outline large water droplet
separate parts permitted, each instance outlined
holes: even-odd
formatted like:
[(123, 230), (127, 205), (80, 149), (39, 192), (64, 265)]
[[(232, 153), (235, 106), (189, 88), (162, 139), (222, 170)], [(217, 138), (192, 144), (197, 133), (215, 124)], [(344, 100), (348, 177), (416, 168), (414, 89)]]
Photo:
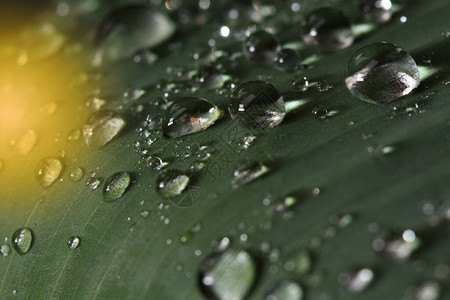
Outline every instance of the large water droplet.
[(87, 145), (94, 148), (99, 148), (105, 145), (113, 139), (125, 126), (125, 122), (120, 115), (113, 111), (109, 110), (103, 110), (94, 113), (89, 119), (86, 125), (83, 126), (83, 134)]
[(352, 25), (349, 18), (348, 18), (339, 10), (329, 7), (320, 8), (310, 13), (302, 23), (302, 36), (305, 43), (321, 51), (333, 51), (346, 48), (352, 45), (354, 39), (352, 31)]
[(255, 62), (262, 63), (270, 64), (274, 62), (274, 58), (281, 48), (279, 43), (277, 39), (273, 35), (266, 31), (261, 30), (252, 33), (244, 42), (243, 46), (243, 50), (246, 57), (255, 61)]
[(269, 171), (268, 167), (261, 163), (257, 163), (249, 167), (235, 170), (233, 174), (232, 185), (235, 188), (248, 183), (260, 177)]
[(56, 158), (50, 158), (44, 158), (37, 164), (35, 176), (38, 182), (42, 187), (46, 188), (52, 185), (60, 175), (62, 170), (63, 166), (60, 160)]
[(119, 172), (110, 176), (107, 180), (104, 187), (103, 194), (103, 200), (106, 202), (112, 202), (116, 200), (122, 196), (129, 185), (131, 181), (131, 175), (127, 172)]
[(285, 109), (284, 100), (275, 87), (268, 82), (260, 81), (251, 81), (243, 84), (236, 88), (232, 94), (230, 100), (229, 111), (232, 119), (242, 126), (252, 129), (263, 129), (272, 128), (278, 125), (285, 117)]
[(279, 284), (267, 295), (266, 300), (299, 300), (303, 299), (303, 290), (301, 286), (295, 282), (291, 281), (284, 281)]
[(168, 198), (176, 196), (180, 194), (184, 191), (188, 184), (190, 179), (189, 176), (177, 170), (167, 170), (161, 174), (158, 178), (157, 183), (157, 189), (158, 193), (162, 195), (164, 198)]
[(171, 37), (175, 30), (175, 24), (166, 15), (147, 6), (141, 5), (131, 5), (118, 8), (109, 13), (102, 22), (99, 27), (96, 35), (95, 42), (98, 48), (93, 64), (98, 66), (107, 61), (117, 61), (124, 58), (130, 57), (140, 50), (157, 46)]
[(435, 300), (439, 299), (441, 291), (441, 287), (440, 286), (437, 282), (433, 281), (427, 281), (420, 285), (417, 289), (415, 295), (415, 300)]
[(163, 133), (165, 137), (179, 137), (197, 132), (205, 129), (212, 125), (222, 114), (220, 109), (206, 100), (201, 98), (192, 97), (188, 97), (179, 100), (170, 105), (166, 113), (165, 120), (163, 124)]
[(286, 270), (286, 271), (294, 273), (296, 276), (300, 277), (304, 276), (309, 273), (312, 267), (312, 260), (311, 256), (307, 250), (301, 250), (291, 255), (289, 259), (285, 262), (284, 266)]
[(76, 249), (79, 245), (81, 241), (80, 237), (76, 236), (72, 236), (68, 239), (67, 243), (69, 248), (73, 250)]
[(20, 228), (16, 230), (12, 236), (12, 245), (15, 250), (20, 254), (22, 255), (28, 252), (31, 247), (33, 240), (33, 236), (31, 231), (29, 228), (23, 227), (25, 228)]
[(360, 99), (368, 102), (386, 104), (398, 98), (408, 94), (419, 85), (420, 81), (418, 68), (413, 58), (403, 49), (391, 43), (382, 42), (370, 44), (356, 51), (350, 58), (347, 64), (345, 81), (347, 86), (351, 93)]
[(256, 264), (254, 260), (248, 252), (229, 249), (221, 253), (209, 257), (202, 263), (199, 276), (201, 287), (206, 296), (225, 300), (241, 300), (247, 295), (254, 283), (256, 276)]

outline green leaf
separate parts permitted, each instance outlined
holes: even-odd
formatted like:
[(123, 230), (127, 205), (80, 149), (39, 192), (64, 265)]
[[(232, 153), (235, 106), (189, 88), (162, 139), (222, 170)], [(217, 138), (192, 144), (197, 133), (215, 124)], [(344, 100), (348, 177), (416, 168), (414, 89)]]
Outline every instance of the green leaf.
[[(448, 221), (450, 162), (448, 124), (450, 114), (449, 97), (449, 1), (405, 1), (389, 22), (381, 25), (358, 23), (355, 43), (349, 48), (330, 53), (316, 53), (300, 41), (301, 13), (293, 16), (285, 10), (265, 18), (263, 25), (273, 24), (279, 41), (298, 50), (307, 69), (286, 73), (271, 65), (260, 65), (238, 54), (231, 63), (226, 55), (242, 51), (242, 44), (233, 36), (248, 26), (249, 22), (228, 19), (225, 9), (216, 14), (207, 12), (208, 25), (201, 26), (176, 24), (178, 32), (167, 43), (152, 49), (158, 58), (153, 64), (137, 63), (131, 57), (93, 70), (90, 65), (91, 40), (87, 39), (112, 6), (128, 1), (111, 1), (95, 12), (58, 18), (50, 12), (46, 18), (59, 26), (70, 38), (55, 57), (15, 67), (20, 51), (12, 33), (1, 47), (0, 62), (10, 76), (14, 92), (6, 97), (7, 87), (1, 89), (0, 109), (24, 101), (37, 113), (12, 124), (6, 122), (16, 116), (0, 112), (0, 230), (1, 244), (12, 246), (14, 233), (20, 228), (31, 228), (33, 240), (30, 249), (23, 256), (13, 250), (0, 258), (0, 299), (204, 299), (199, 282), (200, 266), (215, 252), (222, 237), (229, 237), (234, 253), (248, 252), (255, 261), (257, 273), (247, 298), (260, 300), (284, 282), (297, 282), (308, 299), (401, 299), (415, 293), (411, 288), (430, 281), (429, 287), (440, 287), (440, 299), (449, 298), (448, 254), (450, 246)], [(226, 113), (231, 84), (218, 89), (173, 90), (187, 82), (176, 73), (191, 74), (203, 69), (201, 64), (210, 61), (210, 55), (194, 62), (193, 52), (206, 53), (210, 39), (215, 39), (217, 64), (223, 64), (232, 84), (261, 79), (268, 81), (281, 91), (286, 101), (287, 115), (281, 124), (270, 130), (253, 132), (238, 126), (226, 115), (204, 131), (174, 139), (166, 139), (149, 128), (147, 114), (158, 119), (156, 104), (166, 92), (169, 102), (188, 96), (203, 97)], [(366, 45), (378, 41), (391, 42), (408, 51), (419, 65), (422, 84), (409, 95), (386, 106), (368, 104), (352, 96), (344, 84), (345, 64), (353, 52)], [(106, 99), (103, 109), (114, 110), (123, 118), (119, 126), (107, 127), (107, 137), (90, 149), (82, 138), (65, 138), (84, 127), (101, 99)], [(84, 184), (90, 178), (104, 179), (118, 172), (130, 172), (134, 181), (116, 202), (103, 202), (102, 188), (92, 189)], [(406, 259), (397, 262), (378, 249), (385, 243), (398, 240), (407, 243), (401, 236), (406, 229), (413, 230), (421, 245)], [(164, 198), (157, 190), (158, 175), (166, 169), (188, 174), (184, 191), (172, 198)], [(45, 157), (58, 157), (63, 165), (49, 188), (43, 189), (35, 178), (35, 167)], [(233, 173), (247, 163), (261, 163), (269, 169), (264, 175), (233, 190), (232, 183)], [(346, 276), (364, 268), (373, 269), (374, 279), (363, 291), (355, 295), (345, 289)], [(10, 143), (30, 129), (36, 132), (36, 145), (24, 156)], [(351, 1), (316, 1), (306, 9), (331, 3), (359, 17), (360, 12)], [(59, 103), (53, 116), (41, 116), (36, 105), (50, 100)], [(309, 88), (304, 92), (295, 91), (291, 85), (293, 77), (308, 78)], [(132, 100), (122, 96), (124, 92), (137, 87), (147, 89), (142, 97)], [(149, 155), (168, 163), (163, 170), (155, 170), (145, 162)], [(70, 170), (79, 166), (86, 174), (80, 182), (71, 181)], [(225, 24), (230, 26), (231, 35), (225, 39), (216, 33)], [(318, 81), (333, 86), (323, 93), (317, 89)], [(34, 83), (40, 90), (54, 91), (44, 95), (26, 87)], [(245, 137), (256, 136), (246, 148), (241, 146)], [(287, 197), (298, 200), (293, 204), (280, 208)], [(202, 161), (205, 167), (191, 171), (191, 164)], [(334, 115), (317, 118), (317, 112), (326, 110)], [(76, 248), (66, 246), (75, 237), (79, 238)], [(32, 78), (13, 74), (43, 74)], [(248, 274), (232, 280), (248, 280)], [(144, 130), (151, 131), (152, 136), (145, 137)], [(170, 18), (181, 17), (175, 10)], [(405, 23), (399, 21), (401, 16), (408, 18)], [(147, 147), (148, 139), (157, 139)], [(211, 1), (212, 8), (219, 2)]]

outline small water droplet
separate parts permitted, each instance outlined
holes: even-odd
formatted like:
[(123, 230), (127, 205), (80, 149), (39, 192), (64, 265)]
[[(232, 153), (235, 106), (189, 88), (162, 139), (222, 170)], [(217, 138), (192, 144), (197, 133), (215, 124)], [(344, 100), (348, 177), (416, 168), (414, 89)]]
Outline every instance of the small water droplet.
[(439, 299), (441, 291), (441, 287), (440, 286), (437, 282), (433, 281), (427, 281), (422, 284), (418, 287), (416, 292), (415, 295), (415, 300), (435, 300)]
[(352, 45), (354, 40), (351, 21), (339, 10), (329, 7), (323, 7), (325, 8), (320, 8), (310, 13), (302, 23), (302, 35), (303, 39), (306, 44), (315, 48), (320, 51), (333, 51), (346, 48)]
[(318, 81), (316, 86), (319, 92), (326, 92), (332, 88), (332, 84), (331, 86), (326, 80), (321, 80), (319, 81)]
[(18, 141), (16, 146), (17, 150), (20, 155), (25, 155), (29, 153), (34, 147), (36, 143), (37, 139), (37, 135), (34, 131), (30, 129), (21, 136)]
[(102, 181), (98, 178), (93, 177), (89, 178), (86, 182), (86, 187), (87, 185), (89, 189), (93, 190), (97, 189), (101, 182)]
[(345, 273), (340, 274), (338, 278), (339, 283), (343, 286), (350, 292), (361, 292), (367, 288), (367, 287), (372, 281), (374, 277), (374, 272), (368, 268), (364, 268), (357, 271), (353, 274)]
[(33, 237), (32, 232), (29, 228), (23, 227), (25, 228), (20, 228), (16, 230), (12, 236), (11, 241), (12, 239), (12, 245), (15, 251), (22, 255), (27, 253), (31, 247), (33, 242)]
[(73, 182), (80, 182), (84, 175), (84, 173), (83, 169), (79, 167), (74, 167), (76, 168), (72, 168), (69, 172), (70, 178)]
[(212, 125), (219, 117), (220, 119), (222, 113), (220, 109), (206, 100), (201, 98), (193, 97), (188, 97), (177, 101), (170, 105), (166, 113), (165, 120), (163, 124), (163, 135), (168, 138), (171, 137), (175, 138), (194, 133), (205, 129)]
[(418, 68), (414, 60), (408, 52), (393, 44), (382, 42), (370, 44), (358, 50), (350, 57), (346, 68), (347, 76), (345, 80), (347, 87), (353, 95), (364, 101), (373, 103), (386, 104), (400, 97), (407, 95), (419, 85), (420, 81)]
[(86, 125), (83, 126), (83, 134), (87, 145), (94, 148), (101, 148), (113, 139), (125, 126), (125, 122), (120, 115), (113, 111), (109, 110), (103, 110), (94, 113), (89, 119)]
[(180, 237), (180, 241), (182, 244), (186, 244), (190, 242), (192, 240), (193, 236), (192, 237), (192, 232), (187, 232), (181, 236)]
[(284, 70), (288, 72), (292, 72), (298, 69), (298, 67), (300, 63), (300, 57), (297, 53), (297, 52), (291, 49), (283, 49), (277, 53), (274, 59), (275, 63), (275, 64), (279, 69)]
[(76, 249), (79, 245), (81, 241), (80, 237), (76, 236), (72, 236), (68, 239), (67, 244), (68, 242), (68, 247), (72, 250)]
[(332, 117), (338, 114), (338, 111), (336, 110), (330, 110), (326, 108), (322, 107), (317, 107), (313, 109), (312, 112), (316, 119), (320, 120), (324, 120), (328, 118)]
[(220, 299), (228, 299), (233, 300), (244, 299), (249, 292), (255, 281), (256, 277), (256, 263), (249, 253), (245, 251), (240, 251), (229, 249), (225, 251), (208, 257), (202, 264), (200, 268), (200, 282), (202, 290), (206, 297), (212, 297)]
[(297, 283), (295, 282), (286, 280), (280, 283), (267, 295), (265, 299), (268, 300), (302, 300), (304, 295), (302, 287)]
[(70, 131), (67, 137), (68, 140), (71, 141), (75, 141), (79, 140), (79, 139), (81, 136), (81, 130), (79, 129), (75, 129), (71, 131)]
[(144, 210), (140, 212), (140, 215), (144, 218), (148, 217), (150, 214), (151, 213), (147, 210)]
[(286, 271), (294, 273), (297, 277), (302, 277), (308, 274), (310, 271), (312, 267), (312, 260), (311, 256), (307, 250), (300, 250), (291, 255), (287, 261), (285, 263), (285, 267)]
[(242, 126), (252, 129), (266, 129), (275, 127), (285, 118), (285, 111), (284, 100), (275, 87), (268, 82), (260, 81), (251, 81), (243, 84), (236, 88), (233, 92), (230, 99), (229, 112), (233, 120)]
[(367, 20), (372, 21), (376, 23), (383, 23), (389, 21), (392, 15), (392, 4), (390, 0), (365, 0), (362, 5), (363, 13)]
[(57, 180), (61, 173), (63, 166), (60, 160), (56, 158), (43, 158), (37, 165), (35, 175), (37, 181), (41, 186), (45, 188), (49, 187)]
[(179, 195), (184, 191), (188, 184), (190, 179), (187, 175), (177, 170), (167, 170), (161, 174), (158, 178), (157, 183), (157, 192), (165, 198), (170, 198)]
[(0, 254), (3, 256), (8, 256), (10, 252), (10, 246), (6, 244), (4, 244), (0, 246)]
[(243, 46), (243, 50), (246, 57), (256, 62), (261, 63), (270, 64), (274, 62), (274, 58), (281, 48), (279, 42), (273, 35), (266, 31), (260, 30), (255, 32), (254, 32), (244, 41)]
[(110, 176), (106, 181), (103, 192), (103, 200), (106, 202), (112, 202), (116, 200), (122, 196), (128, 187), (131, 181), (131, 175), (127, 172), (119, 172)]
[(269, 171), (268, 167), (261, 163), (257, 163), (253, 165), (252, 166), (240, 169), (235, 170), (233, 174), (232, 184), (233, 188), (236, 188), (240, 186), (248, 183), (260, 177)]
[(294, 90), (299, 91), (305, 91), (308, 89), (309, 83), (306, 77), (296, 77), (298, 78), (294, 78), (292, 82), (292, 87), (293, 85)]

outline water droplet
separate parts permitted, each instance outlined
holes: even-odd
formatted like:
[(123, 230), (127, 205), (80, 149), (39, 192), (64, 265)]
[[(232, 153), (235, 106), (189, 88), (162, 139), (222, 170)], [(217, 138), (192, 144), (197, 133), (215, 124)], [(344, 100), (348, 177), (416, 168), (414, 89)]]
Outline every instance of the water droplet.
[(343, 286), (350, 292), (360, 292), (366, 289), (368, 285), (372, 282), (374, 276), (374, 272), (368, 268), (364, 268), (359, 270), (353, 274), (343, 273), (339, 275), (338, 279), (339, 283)]
[(303, 290), (301, 286), (295, 282), (291, 281), (284, 281), (280, 283), (267, 295), (266, 300), (299, 300), (303, 299), (303, 294), (304, 296)]
[(222, 114), (221, 110), (206, 100), (201, 98), (192, 97), (188, 97), (177, 101), (170, 105), (166, 113), (165, 120), (163, 124), (163, 135), (168, 138), (171, 137), (175, 138), (194, 133), (205, 129), (212, 125)]
[(274, 58), (281, 48), (279, 42), (273, 35), (266, 31), (260, 30), (255, 32), (254, 32), (244, 41), (243, 48), (244, 53), (246, 57), (256, 62), (261, 63), (270, 64), (274, 62)]
[(277, 53), (274, 59), (275, 63), (277, 67), (288, 72), (292, 72), (298, 69), (299, 64), (300, 62), (300, 58), (296, 51), (295, 51), (291, 49), (283, 49)]
[(0, 254), (3, 256), (8, 256), (10, 252), (10, 246), (5, 244), (3, 245), (1, 245), (0, 248)]
[(83, 134), (87, 145), (94, 148), (98, 148), (102, 147), (112, 140), (125, 126), (125, 121), (116, 112), (109, 110), (103, 110), (94, 113), (89, 119), (87, 124), (83, 126)]
[(70, 131), (67, 137), (68, 140), (71, 141), (77, 141), (81, 136), (81, 130), (79, 129), (75, 129), (71, 131)]
[(206, 297), (213, 297), (219, 299), (235, 300), (244, 299), (255, 282), (257, 268), (254, 260), (248, 252), (229, 249), (221, 253), (210, 256), (202, 263), (200, 270), (200, 280), (202, 291)]
[(268, 82), (258, 81), (251, 81), (243, 84), (236, 88), (232, 94), (230, 100), (229, 111), (232, 119), (242, 126), (252, 129), (266, 129), (275, 127), (285, 118), (285, 111), (284, 100), (275, 87)]
[(70, 178), (73, 182), (78, 182), (83, 178), (84, 174), (83, 169), (79, 167), (74, 167), (76, 168), (72, 168), (69, 172)]
[(312, 260), (311, 256), (307, 250), (301, 250), (291, 255), (289, 259), (285, 262), (285, 267), (286, 271), (294, 273), (296, 276), (301, 277), (305, 276), (309, 273), (312, 267)]
[(46, 188), (51, 186), (59, 177), (62, 170), (63, 166), (60, 160), (56, 158), (53, 158), (45, 158), (40, 161), (37, 165), (35, 175), (37, 181), (42, 187)]
[(410, 229), (404, 231), (401, 238), (395, 239), (385, 242), (381, 239), (377, 239), (373, 242), (372, 246), (375, 251), (380, 251), (387, 256), (392, 259), (402, 261), (408, 259), (414, 251), (420, 247), (421, 243), (420, 239), (416, 237), (415, 233)]
[(144, 210), (140, 212), (140, 215), (144, 218), (148, 217), (150, 214), (151, 213), (147, 210)]
[(440, 295), (441, 288), (439, 284), (437, 282), (431, 281), (427, 281), (429, 282), (425, 282), (418, 287), (415, 296), (414, 300), (435, 300), (439, 299)]
[(292, 87), (293, 85), (294, 90), (299, 91), (305, 91), (308, 89), (309, 83), (306, 77), (296, 77), (298, 78), (294, 78), (292, 82)]
[(55, 112), (57, 108), (57, 104), (54, 102), (50, 102), (45, 104), (39, 108), (39, 112), (40, 112), (46, 115), (51, 115)]
[(329, 7), (320, 8), (310, 13), (302, 23), (302, 35), (303, 39), (306, 44), (315, 48), (320, 51), (333, 51), (346, 48), (352, 45), (354, 40), (351, 21), (339, 10)]
[(110, 176), (106, 181), (103, 192), (103, 200), (106, 202), (112, 202), (116, 200), (122, 196), (128, 187), (131, 181), (131, 175), (127, 172), (119, 172)]
[(168, 16), (147, 6), (141, 5), (131, 5), (115, 9), (106, 16), (98, 28), (95, 40), (98, 50), (93, 62), (94, 66), (99, 66), (106, 61), (114, 62), (124, 58), (130, 57), (140, 50), (157, 46), (171, 37), (175, 30), (175, 25)]
[(356, 51), (350, 58), (347, 64), (345, 81), (347, 86), (351, 93), (360, 99), (368, 102), (384, 104), (388, 103), (400, 97), (407, 95), (419, 85), (420, 81), (418, 68), (413, 58), (404, 50), (393, 44), (382, 42), (368, 45)]
[(73, 250), (76, 249), (79, 245), (81, 240), (80, 237), (76, 236), (72, 236), (68, 239), (67, 244), (68, 242), (68, 247)]
[(331, 117), (332, 117), (339, 113), (338, 112), (337, 110), (329, 110), (325, 108), (321, 107), (317, 107), (313, 109), (312, 112), (316, 119), (320, 120), (324, 120)]
[(102, 181), (98, 178), (92, 177), (93, 178), (89, 178), (86, 182), (86, 186), (90, 187), (88, 188), (92, 190), (93, 190), (97, 189), (101, 182)]
[(27, 253), (28, 252), (32, 245), (33, 240), (33, 236), (31, 231), (29, 228), (23, 227), (25, 228), (20, 228), (16, 230), (12, 236), (12, 245), (14, 249), (17, 252), (22, 255)]
[(233, 174), (232, 184), (233, 188), (236, 188), (240, 186), (248, 183), (260, 177), (269, 171), (268, 167), (261, 163), (257, 163), (249, 167), (235, 170)]
[(383, 23), (389, 21), (392, 15), (392, 4), (390, 0), (365, 0), (362, 5), (363, 12), (367, 20), (372, 21), (376, 23)]
[(20, 137), (17, 143), (17, 150), (20, 155), (25, 155), (29, 153), (34, 147), (36, 143), (37, 139), (37, 135), (34, 131), (30, 129)]
[(193, 236), (192, 237), (192, 232), (187, 232), (180, 237), (180, 241), (182, 244), (186, 244), (190, 242), (191, 241)]
[(184, 191), (188, 184), (190, 179), (187, 175), (177, 170), (167, 170), (161, 174), (158, 178), (157, 183), (157, 192), (165, 198), (170, 198), (179, 195)]

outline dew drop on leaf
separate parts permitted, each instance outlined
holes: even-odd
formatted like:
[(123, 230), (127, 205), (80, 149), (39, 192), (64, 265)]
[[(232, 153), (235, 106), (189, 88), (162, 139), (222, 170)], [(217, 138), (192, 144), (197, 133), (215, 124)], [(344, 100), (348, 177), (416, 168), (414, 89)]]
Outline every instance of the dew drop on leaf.
[(83, 178), (84, 174), (83, 169), (79, 167), (74, 167), (76, 168), (72, 168), (69, 172), (70, 179), (74, 182), (78, 182)]
[(261, 163), (257, 163), (249, 167), (240, 168), (234, 171), (232, 180), (232, 184), (233, 188), (236, 188), (242, 185), (244, 185), (260, 177), (269, 171), (268, 167)]
[(288, 72), (292, 72), (298, 69), (298, 67), (300, 63), (300, 58), (296, 51), (295, 51), (291, 49), (283, 49), (277, 53), (274, 59), (275, 63), (275, 64), (279, 69), (284, 70)]
[(250, 81), (241, 85), (234, 90), (230, 98), (229, 112), (232, 119), (242, 126), (252, 129), (266, 129), (275, 127), (285, 118), (285, 107), (283, 98), (272, 84), (262, 81)]
[(308, 45), (320, 51), (328, 52), (346, 48), (352, 45), (354, 40), (352, 29), (352, 24), (349, 18), (344, 15), (340, 10), (329, 7), (320, 8), (310, 13), (302, 23), (302, 30), (301, 32), (304, 42)]
[(414, 60), (409, 53), (394, 44), (382, 42), (367, 45), (356, 51), (350, 58), (347, 64), (345, 82), (347, 87), (352, 94), (362, 100), (373, 103), (386, 104), (400, 97), (407, 95), (419, 85), (420, 81), (418, 68)]
[(105, 17), (99, 26), (96, 34), (95, 41), (98, 49), (93, 62), (93, 66), (99, 66), (106, 62), (114, 62), (132, 56), (140, 50), (154, 47), (169, 39), (175, 31), (176, 27), (170, 18), (162, 12), (144, 5), (129, 5), (122, 7), (116, 8)]
[(95, 148), (101, 148), (113, 139), (125, 126), (125, 122), (120, 115), (113, 111), (109, 110), (103, 110), (94, 113), (89, 119), (86, 125), (83, 126), (83, 133), (85, 140), (86, 144), (90, 147)]
[(3, 256), (8, 256), (10, 252), (10, 246), (6, 244), (4, 244), (0, 246), (0, 254)]
[(72, 236), (68, 239), (67, 243), (69, 248), (73, 250), (76, 249), (79, 245), (81, 241), (80, 237), (76, 236)]
[(61, 173), (63, 166), (60, 160), (56, 158), (45, 158), (40, 161), (37, 165), (35, 175), (37, 181), (41, 186), (45, 188), (49, 187), (57, 180)]
[(302, 287), (297, 283), (295, 282), (286, 280), (278, 284), (273, 290), (269, 292), (265, 299), (268, 300), (302, 300), (304, 295)]
[(308, 89), (309, 83), (306, 77), (301, 76), (301, 77), (294, 78), (292, 82), (293, 89), (297, 91), (302, 91), (302, 92), (307, 90)]
[(15, 251), (22, 255), (27, 253), (31, 247), (32, 245), (33, 240), (33, 236), (31, 231), (29, 228), (23, 227), (25, 228), (20, 228), (16, 230), (12, 236), (12, 245)]
[(291, 272), (297, 276), (298, 277), (302, 277), (309, 273), (311, 271), (312, 267), (312, 260), (311, 256), (307, 250), (298, 250), (297, 252), (293, 253), (285, 263), (284, 266), (286, 270), (286, 271)]
[(415, 300), (435, 300), (439, 299), (441, 292), (441, 288), (440, 286), (437, 282), (433, 281), (427, 281), (418, 286), (415, 295)]
[(362, 2), (362, 7), (365, 18), (370, 21), (377, 23), (384, 23), (390, 20), (392, 13), (392, 4), (390, 0), (366, 0)]
[(25, 155), (29, 153), (34, 147), (36, 143), (37, 139), (37, 135), (34, 131), (30, 129), (21, 136), (17, 142), (17, 150), (20, 155)]
[(184, 191), (188, 184), (190, 179), (189, 176), (177, 170), (167, 170), (161, 174), (158, 178), (157, 183), (157, 192), (165, 198), (170, 198), (179, 195)]
[(131, 181), (131, 175), (127, 172), (119, 172), (110, 176), (106, 181), (103, 192), (103, 200), (106, 202), (112, 202), (116, 200), (122, 196), (128, 187)]
[(345, 273), (341, 273), (338, 278), (339, 283), (343, 286), (350, 292), (361, 292), (367, 288), (367, 287), (372, 281), (374, 277), (374, 273), (371, 269), (367, 268), (363, 268), (351, 274)]
[(192, 97), (188, 97), (179, 100), (170, 105), (166, 113), (165, 119), (163, 123), (163, 135), (168, 138), (171, 137), (175, 138), (194, 133), (199, 131), (204, 130), (213, 124), (220, 117), (222, 113), (220, 109), (206, 100), (201, 98)]
[(249, 292), (255, 281), (257, 272), (256, 262), (248, 252), (229, 249), (224, 252), (212, 255), (205, 260), (200, 267), (199, 278), (202, 291), (207, 297), (212, 297), (225, 300), (237, 300), (244, 299)]
[(259, 63), (272, 64), (276, 55), (281, 49), (279, 42), (272, 34), (266, 31), (260, 30), (255, 32), (254, 32), (244, 41), (243, 48), (244, 53), (247, 58)]

